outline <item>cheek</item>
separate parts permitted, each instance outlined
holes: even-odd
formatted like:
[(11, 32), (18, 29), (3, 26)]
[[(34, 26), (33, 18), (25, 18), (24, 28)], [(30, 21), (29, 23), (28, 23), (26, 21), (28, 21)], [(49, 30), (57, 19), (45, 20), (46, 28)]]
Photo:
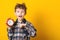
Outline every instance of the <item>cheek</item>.
[(22, 17), (23, 16), (26, 14), (22, 13)]
[(15, 16), (18, 17), (18, 14), (15, 13)]
[(18, 14), (20, 13), (16, 13), (16, 16), (20, 15)]

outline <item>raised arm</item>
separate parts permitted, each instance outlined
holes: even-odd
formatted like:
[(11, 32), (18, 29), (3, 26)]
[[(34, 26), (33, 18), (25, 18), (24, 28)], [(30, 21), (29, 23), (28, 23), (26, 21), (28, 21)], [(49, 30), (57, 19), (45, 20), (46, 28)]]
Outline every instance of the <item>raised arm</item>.
[(12, 40), (13, 33), (12, 28), (8, 27), (7, 29), (8, 35), (9, 40)]

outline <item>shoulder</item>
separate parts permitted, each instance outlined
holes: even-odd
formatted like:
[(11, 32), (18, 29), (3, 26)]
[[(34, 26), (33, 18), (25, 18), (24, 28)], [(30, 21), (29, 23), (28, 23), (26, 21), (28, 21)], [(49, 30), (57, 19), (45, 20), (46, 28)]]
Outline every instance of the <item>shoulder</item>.
[(27, 24), (32, 25), (33, 25), (30, 21), (26, 21)]
[(27, 26), (30, 28), (34, 28), (34, 26), (30, 21), (26, 21)]
[(31, 22), (27, 21), (25, 22), (27, 22), (27, 26), (31, 29), (34, 29), (36, 31), (35, 27), (34, 26)]

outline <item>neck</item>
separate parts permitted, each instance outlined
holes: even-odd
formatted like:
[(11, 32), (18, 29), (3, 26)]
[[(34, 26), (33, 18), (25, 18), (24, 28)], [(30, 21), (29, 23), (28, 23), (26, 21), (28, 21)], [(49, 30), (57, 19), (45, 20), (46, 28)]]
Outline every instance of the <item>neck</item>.
[(18, 19), (19, 22), (22, 22), (22, 18), (21, 20), (19, 19)]

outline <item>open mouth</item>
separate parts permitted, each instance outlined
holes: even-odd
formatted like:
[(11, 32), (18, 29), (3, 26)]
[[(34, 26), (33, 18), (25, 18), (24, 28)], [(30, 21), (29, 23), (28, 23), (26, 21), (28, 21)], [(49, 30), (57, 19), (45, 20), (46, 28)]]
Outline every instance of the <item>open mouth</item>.
[(18, 16), (21, 17), (23, 16)]

